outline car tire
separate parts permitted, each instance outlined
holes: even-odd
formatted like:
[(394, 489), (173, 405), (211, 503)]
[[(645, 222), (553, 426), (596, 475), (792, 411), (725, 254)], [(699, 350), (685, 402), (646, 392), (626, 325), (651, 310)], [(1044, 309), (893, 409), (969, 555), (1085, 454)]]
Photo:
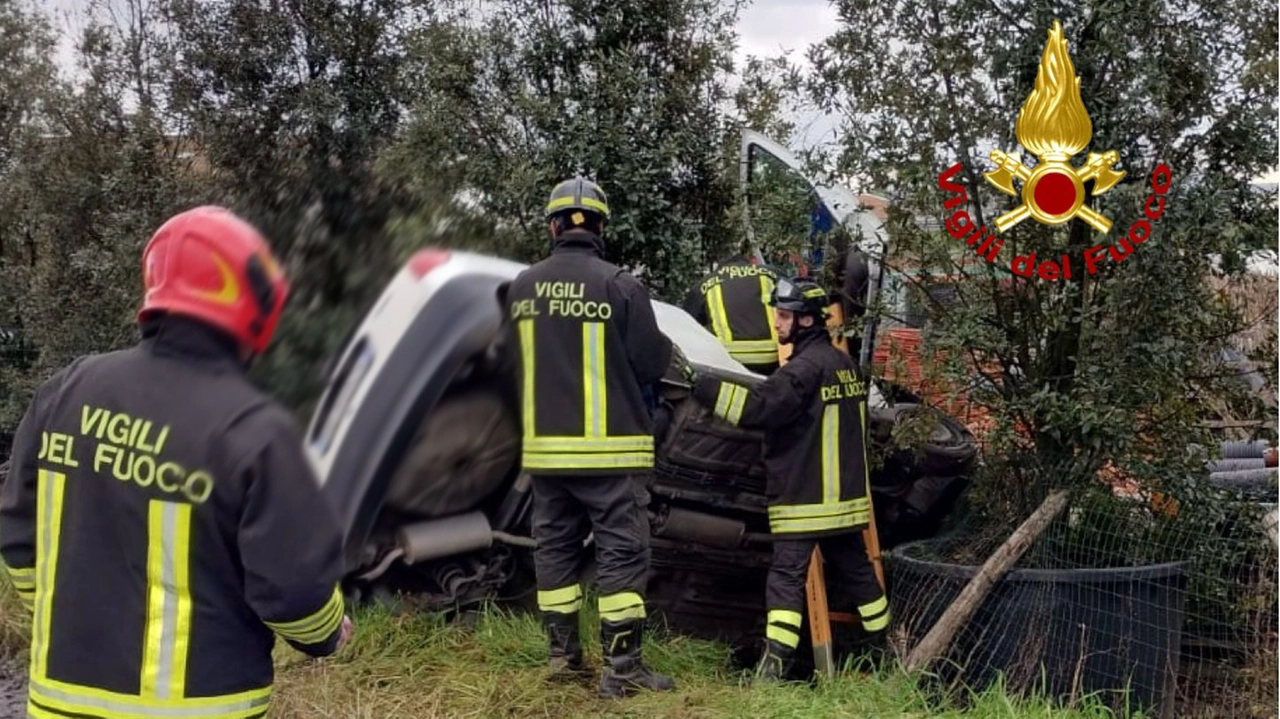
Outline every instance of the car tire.
[(444, 397), (425, 417), (416, 433), (410, 450), (392, 478), (387, 497), (387, 506), (402, 513), (425, 518), (441, 517), (469, 510), (484, 500), (501, 487), (518, 463), (520, 448), (520, 421), (499, 389), (474, 387)]
[[(937, 409), (917, 404), (902, 404), (880, 410), (886, 417), (893, 419), (891, 428), (912, 421), (921, 414), (926, 414), (933, 419), (933, 424), (924, 443), (914, 450), (902, 449), (893, 451), (892, 458), (897, 470), (914, 479), (921, 476), (952, 477), (964, 475), (970, 470), (977, 455), (977, 446), (973, 435), (958, 421)], [(878, 433), (883, 436), (885, 429), (881, 426)]]

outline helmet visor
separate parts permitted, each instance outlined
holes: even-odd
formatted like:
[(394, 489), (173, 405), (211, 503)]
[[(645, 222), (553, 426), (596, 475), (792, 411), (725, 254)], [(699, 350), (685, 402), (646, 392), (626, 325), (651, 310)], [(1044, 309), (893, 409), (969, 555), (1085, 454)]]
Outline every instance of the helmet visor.
[(779, 278), (775, 287), (775, 297), (780, 301), (799, 299), (796, 286), (789, 279), (783, 278)]

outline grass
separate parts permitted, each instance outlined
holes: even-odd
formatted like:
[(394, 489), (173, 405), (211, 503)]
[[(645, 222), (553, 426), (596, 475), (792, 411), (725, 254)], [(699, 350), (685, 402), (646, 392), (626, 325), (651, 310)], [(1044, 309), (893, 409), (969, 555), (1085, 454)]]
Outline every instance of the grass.
[[(464, 621), (447, 621), (437, 614), (373, 607), (356, 611), (357, 635), (351, 644), (334, 657), (314, 661), (279, 642), (276, 649), (277, 689), (270, 717), (281, 719), (336, 717), (347, 719), (388, 719), (394, 717), (676, 717), (686, 719), (721, 717), (972, 717), (979, 719), (1038, 717), (1112, 717), (1106, 709), (1089, 706), (1074, 710), (1059, 709), (1044, 701), (1011, 699), (997, 686), (972, 699), (967, 710), (931, 705), (907, 676), (893, 669), (865, 675), (848, 669), (834, 679), (814, 686), (796, 684), (749, 688), (738, 685), (741, 672), (733, 668), (727, 646), (676, 636), (646, 643), (646, 658), (655, 669), (675, 675), (678, 687), (672, 694), (642, 694), (618, 701), (599, 700), (589, 686), (547, 684), (544, 680), (545, 644), (541, 627), (535, 615), (511, 613), (491, 606)], [(30, 623), (7, 582), (0, 581), (0, 653), (13, 665), (24, 666)], [(593, 632), (583, 635), (590, 662), (599, 667), (599, 647)], [(595, 615), (584, 610), (584, 627), (595, 627)]]

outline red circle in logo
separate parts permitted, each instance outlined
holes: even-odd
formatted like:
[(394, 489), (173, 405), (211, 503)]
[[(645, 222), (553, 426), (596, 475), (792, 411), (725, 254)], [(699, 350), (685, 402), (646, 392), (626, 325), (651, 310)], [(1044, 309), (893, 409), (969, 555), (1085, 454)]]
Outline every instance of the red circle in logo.
[(1034, 195), (1037, 206), (1044, 212), (1050, 215), (1060, 215), (1070, 211), (1075, 202), (1075, 184), (1069, 176), (1060, 172), (1050, 172), (1043, 175), (1036, 183)]

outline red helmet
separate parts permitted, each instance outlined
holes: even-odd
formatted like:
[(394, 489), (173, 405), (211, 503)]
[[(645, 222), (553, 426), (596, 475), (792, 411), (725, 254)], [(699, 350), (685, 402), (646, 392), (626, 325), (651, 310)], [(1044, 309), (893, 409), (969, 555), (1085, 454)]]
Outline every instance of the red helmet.
[(142, 257), (145, 297), (138, 315), (139, 322), (154, 313), (165, 312), (189, 316), (202, 320), (227, 332), (256, 353), (264, 352), (272, 338), (288, 293), (288, 283), (264, 238), (257, 229), (225, 208), (214, 206), (201, 206), (177, 214), (162, 225), (149, 240)]

